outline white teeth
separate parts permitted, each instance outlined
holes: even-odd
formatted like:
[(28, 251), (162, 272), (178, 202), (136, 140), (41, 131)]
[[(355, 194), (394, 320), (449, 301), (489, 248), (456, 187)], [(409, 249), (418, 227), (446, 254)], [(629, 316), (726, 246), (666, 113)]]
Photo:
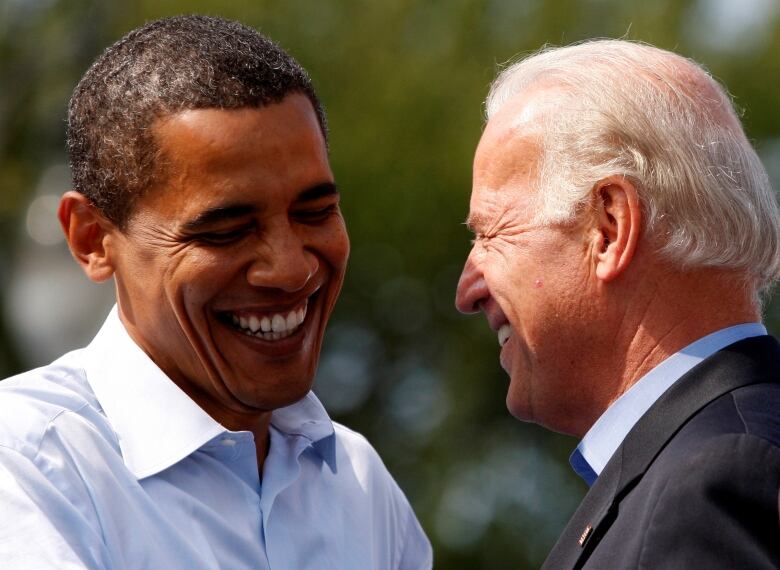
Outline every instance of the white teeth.
[(266, 340), (278, 340), (292, 335), (305, 320), (307, 309), (307, 303), (306, 301), (300, 309), (290, 311), (286, 314), (277, 313), (272, 315), (260, 316), (256, 314), (244, 315), (240, 316), (236, 314), (231, 314), (231, 320), (234, 326), (242, 330), (245, 334)]
[(279, 314), (275, 314), (272, 319), (272, 329), (274, 333), (281, 332), (287, 329), (286, 322), (286, 318)]
[(499, 327), (498, 334), (498, 341), (500, 346), (504, 346), (508, 340), (512, 332), (511, 324), (507, 323)]
[(261, 319), (260, 323), (261, 325), (261, 329), (263, 332), (267, 332), (271, 331), (271, 321), (269, 317), (265, 316)]

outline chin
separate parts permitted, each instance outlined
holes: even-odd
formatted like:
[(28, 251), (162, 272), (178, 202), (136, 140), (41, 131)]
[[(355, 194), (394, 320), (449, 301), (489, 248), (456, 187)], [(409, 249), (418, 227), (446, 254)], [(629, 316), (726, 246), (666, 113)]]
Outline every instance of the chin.
[(506, 400), (506, 407), (510, 414), (517, 419), (526, 422), (532, 422), (533, 420), (527, 401), (521, 400), (510, 391), (507, 395)]

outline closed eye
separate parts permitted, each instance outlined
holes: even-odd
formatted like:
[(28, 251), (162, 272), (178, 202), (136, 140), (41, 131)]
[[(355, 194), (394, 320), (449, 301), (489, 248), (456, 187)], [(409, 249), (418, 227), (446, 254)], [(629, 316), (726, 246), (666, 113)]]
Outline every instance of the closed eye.
[(322, 222), (328, 219), (329, 217), (338, 212), (338, 203), (333, 203), (324, 207), (318, 208), (299, 210), (292, 213), (293, 218), (303, 223), (310, 224), (314, 224)]
[(254, 229), (254, 225), (250, 225), (223, 231), (201, 232), (190, 237), (190, 239), (208, 245), (216, 245), (214, 246), (228, 245), (239, 241)]
[(488, 240), (490, 236), (487, 236), (486, 234), (479, 232), (474, 232), (474, 233), (471, 240), (470, 239), (470, 244), (473, 246), (478, 244), (483, 243)]

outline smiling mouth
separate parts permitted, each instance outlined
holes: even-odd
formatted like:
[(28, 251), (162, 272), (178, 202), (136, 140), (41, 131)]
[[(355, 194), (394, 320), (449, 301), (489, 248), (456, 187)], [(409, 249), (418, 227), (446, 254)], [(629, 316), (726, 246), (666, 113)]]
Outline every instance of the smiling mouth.
[(289, 337), (297, 332), (306, 318), (309, 298), (292, 309), (278, 312), (274, 311), (245, 310), (224, 312), (221, 316), (221, 320), (238, 332), (249, 336), (268, 341), (277, 341)]

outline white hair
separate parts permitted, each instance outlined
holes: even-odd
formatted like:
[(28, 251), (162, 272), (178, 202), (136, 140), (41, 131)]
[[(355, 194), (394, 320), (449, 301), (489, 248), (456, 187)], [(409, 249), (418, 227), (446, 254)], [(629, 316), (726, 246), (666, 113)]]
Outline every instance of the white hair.
[(645, 235), (657, 240), (662, 256), (682, 267), (719, 267), (742, 271), (755, 286), (756, 294), (766, 290), (780, 278), (780, 213), (768, 176), (746, 136), (726, 91), (694, 61), (651, 46), (622, 40), (593, 40), (561, 48), (547, 48), (506, 68), (492, 84), (486, 103), (488, 121), (509, 100), (540, 81), (559, 88), (564, 102), (544, 116), (540, 136), (542, 155), (536, 182), (539, 202), (538, 223), (559, 223), (573, 220), (580, 207), (588, 202), (595, 184), (611, 176), (625, 176), (636, 186), (645, 215)]

